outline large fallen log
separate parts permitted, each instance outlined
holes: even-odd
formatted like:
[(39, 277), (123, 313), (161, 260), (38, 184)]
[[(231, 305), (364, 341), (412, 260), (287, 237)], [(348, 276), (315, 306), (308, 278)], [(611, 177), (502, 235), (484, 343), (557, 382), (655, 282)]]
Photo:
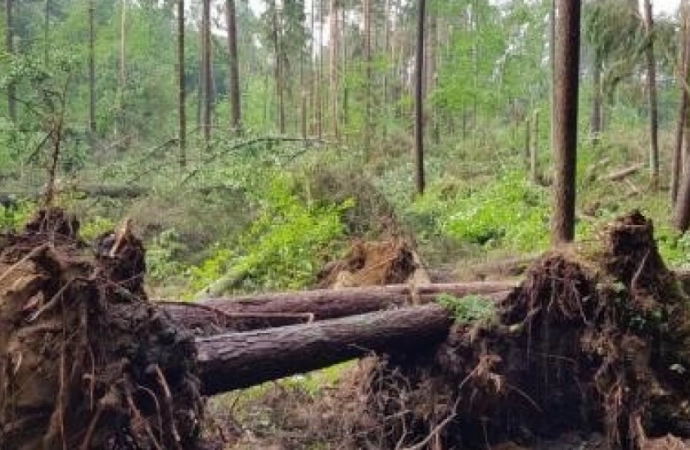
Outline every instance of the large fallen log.
[(204, 395), (211, 395), (251, 386), (264, 382), (325, 367), (374, 352), (412, 352), (429, 346), (445, 339), (452, 321), (445, 309), (437, 305), (424, 306), (372, 313), (308, 324), (219, 335), (197, 339), (198, 362)]
[(492, 281), (445, 284), (411, 285), (398, 285), (352, 288), (337, 290), (321, 289), (323, 290), (262, 294), (229, 298), (219, 298), (206, 300), (198, 303), (186, 303), (164, 302), (163, 306), (175, 322), (189, 329), (199, 328), (206, 329), (210, 326), (214, 326), (238, 331), (279, 326), (349, 316), (399, 307), (433, 302), (440, 294), (447, 294), (459, 297), (470, 295), (480, 295), (495, 298), (504, 298), (507, 292), (517, 286), (517, 281)]

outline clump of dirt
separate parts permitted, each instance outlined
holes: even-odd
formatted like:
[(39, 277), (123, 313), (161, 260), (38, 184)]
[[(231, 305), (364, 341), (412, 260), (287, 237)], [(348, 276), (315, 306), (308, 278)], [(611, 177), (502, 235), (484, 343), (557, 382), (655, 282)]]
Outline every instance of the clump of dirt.
[(116, 232), (104, 235), (96, 246), (96, 254), (77, 237), (78, 223), (75, 218), (56, 209), (40, 212), (21, 234), (0, 236), (0, 369), (2, 373), (0, 388), (0, 448), (16, 450), (52, 449), (189, 449), (194, 447), (199, 432), (203, 406), (195, 373), (195, 348), (191, 336), (176, 329), (165, 315), (148, 302), (142, 284), (145, 267), (143, 247), (127, 226)]
[[(616, 221), (603, 232), (603, 247), (592, 251), (585, 249), (569, 249), (547, 253), (533, 264), (521, 286), (497, 304), (495, 320), (455, 325), (446, 341), (434, 350), (423, 353), (400, 355), (383, 360), (356, 375), (357, 388), (333, 407), (335, 411), (352, 411), (351, 417), (321, 422), (320, 434), (329, 428), (352, 448), (476, 449), (499, 448), (607, 448), (634, 449), (686, 448), (681, 440), (690, 437), (690, 332), (689, 301), (672, 273), (665, 267), (654, 242), (652, 222), (636, 212)], [(597, 437), (591, 444), (566, 444), (572, 435)], [(330, 417), (322, 412), (313, 416)]]
[(406, 240), (398, 238), (382, 241), (369, 241), (355, 240), (344, 258), (327, 264), (318, 276), (318, 288), (337, 288), (394, 284), (407, 282), (419, 270), (423, 270), (411, 246)]

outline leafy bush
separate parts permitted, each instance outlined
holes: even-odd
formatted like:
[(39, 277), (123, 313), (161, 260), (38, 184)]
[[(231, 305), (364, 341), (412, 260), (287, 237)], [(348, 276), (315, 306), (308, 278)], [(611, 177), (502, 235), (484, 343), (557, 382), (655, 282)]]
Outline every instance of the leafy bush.
[(471, 295), (460, 298), (447, 294), (440, 294), (437, 299), (436, 302), (448, 310), (457, 323), (473, 323), (480, 322), (489, 325), (495, 322), (497, 313), (495, 303), (490, 299), (475, 295)]
[(312, 282), (325, 257), (331, 253), (333, 243), (344, 235), (343, 215), (354, 203), (349, 201), (334, 205), (307, 205), (294, 193), (292, 180), (283, 175), (272, 179), (263, 195), (258, 196), (260, 211), (257, 218), (237, 242), (219, 245), (210, 258), (200, 265), (192, 269), (193, 281), (192, 289), (197, 290), (228, 273), (242, 274), (244, 289), (269, 289), (300, 288)]
[(522, 173), (508, 173), (498, 181), (470, 186), (442, 185), (431, 188), (425, 196), (416, 200), (412, 206), (407, 209), (406, 214), (415, 228), (422, 231), (422, 236), (430, 234), (450, 237), (459, 241), (494, 248), (499, 246), (519, 250), (533, 250), (547, 247), (549, 232), (549, 213), (548, 194), (543, 188), (530, 185)]

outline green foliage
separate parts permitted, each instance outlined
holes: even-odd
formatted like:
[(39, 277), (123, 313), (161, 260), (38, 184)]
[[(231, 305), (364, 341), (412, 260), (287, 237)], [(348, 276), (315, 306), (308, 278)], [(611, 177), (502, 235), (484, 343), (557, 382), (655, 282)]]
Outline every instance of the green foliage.
[(20, 201), (15, 208), (9, 208), (0, 206), (0, 232), (5, 232), (20, 230), (28, 220), (29, 220), (36, 210), (36, 203), (25, 201)]
[(197, 267), (192, 268), (193, 290), (198, 290), (229, 272), (243, 275), (245, 289), (256, 289), (301, 288), (312, 282), (325, 257), (331, 253), (333, 243), (344, 235), (342, 216), (352, 205), (351, 200), (337, 205), (306, 205), (293, 191), (293, 183), (288, 177), (275, 176), (269, 183), (259, 200), (259, 211), (253, 223), (237, 241), (218, 246), (210, 258)]
[(113, 230), (117, 224), (112, 219), (100, 216), (91, 216), (86, 221), (81, 224), (80, 231), (80, 236), (88, 242), (93, 242), (96, 238), (104, 233)]
[(533, 251), (547, 246), (549, 233), (549, 215), (548, 194), (543, 188), (532, 186), (526, 179), (525, 175), (518, 172), (504, 174), (500, 180), (463, 187), (450, 195), (442, 189), (431, 189), (429, 193), (416, 201), (409, 210), (410, 214), (432, 228), (435, 234), (446, 235), (459, 241), (492, 248), (499, 246), (518, 250)]
[(186, 246), (181, 242), (180, 237), (176, 230), (173, 228), (165, 230), (155, 237), (147, 246), (146, 258), (147, 268), (147, 274), (151, 279), (159, 281), (164, 281), (183, 272), (186, 266), (180, 260), (180, 253), (186, 250)]
[(490, 299), (475, 295), (471, 295), (460, 298), (447, 294), (441, 294), (435, 299), (437, 303), (449, 311), (456, 322), (464, 324), (472, 324), (480, 322), (485, 325), (492, 325), (497, 319), (497, 312), (494, 302)]

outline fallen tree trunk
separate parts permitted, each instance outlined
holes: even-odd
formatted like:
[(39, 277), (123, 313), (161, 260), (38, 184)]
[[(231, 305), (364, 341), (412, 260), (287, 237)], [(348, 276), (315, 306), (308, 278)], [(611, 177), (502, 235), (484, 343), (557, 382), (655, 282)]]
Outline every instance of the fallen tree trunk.
[(631, 175), (635, 174), (640, 170), (646, 166), (643, 164), (635, 164), (635, 165), (612, 172), (604, 176), (603, 179), (607, 181), (619, 181), (624, 179)]
[(507, 292), (517, 286), (517, 281), (494, 281), (445, 284), (431, 284), (418, 286), (404, 285), (352, 288), (333, 290), (300, 291), (281, 293), (261, 294), (231, 298), (219, 298), (206, 300), (199, 303), (184, 303), (164, 302), (163, 306), (175, 322), (186, 328), (197, 328), (206, 329), (210, 326), (241, 331), (343, 317), (416, 304), (424, 304), (432, 302), (441, 294), (447, 294), (459, 297), (470, 295), (479, 295), (495, 298), (504, 298)]
[(197, 339), (198, 362), (204, 395), (211, 395), (251, 386), (267, 381), (322, 368), (374, 352), (413, 352), (445, 339), (452, 321), (445, 309), (436, 305), (428, 305), (420, 307), (405, 308), (307, 324), (237, 333), (232, 333)]

